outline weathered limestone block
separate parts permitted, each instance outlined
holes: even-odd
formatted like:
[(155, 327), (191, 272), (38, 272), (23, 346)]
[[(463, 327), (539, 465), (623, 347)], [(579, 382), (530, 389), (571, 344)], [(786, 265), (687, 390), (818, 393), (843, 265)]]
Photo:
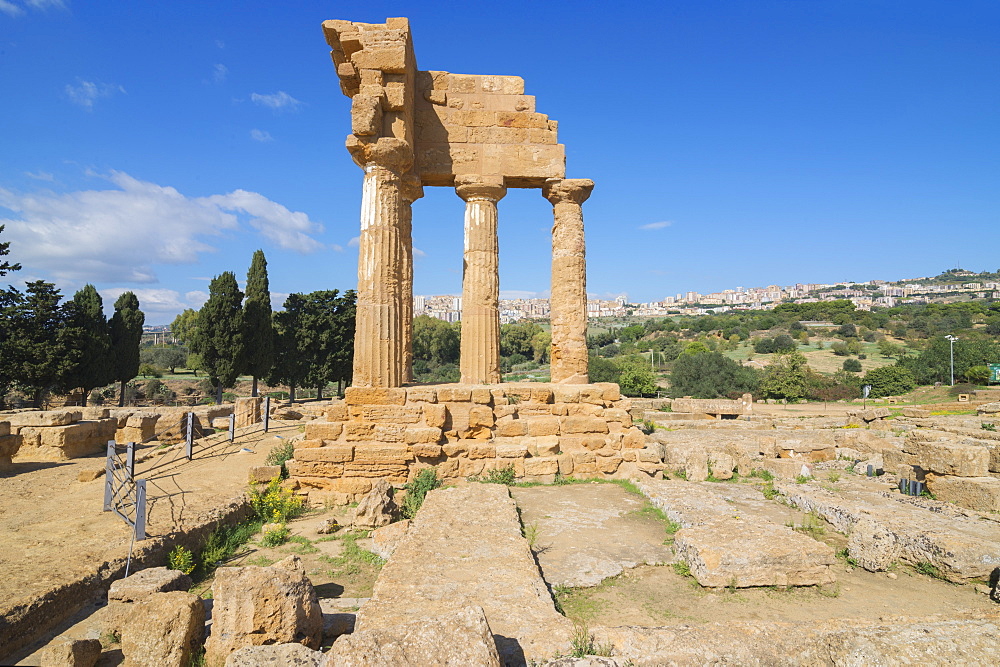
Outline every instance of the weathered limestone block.
[(537, 437), (540, 436), (555, 436), (560, 434), (560, 425), (558, 417), (533, 417), (525, 421), (528, 435)]
[(524, 460), (524, 474), (535, 476), (555, 474), (559, 471), (559, 462), (557, 457), (531, 457)]
[[(707, 480), (709, 471), (708, 468), (708, 453), (703, 449), (694, 449), (688, 455), (684, 467), (685, 474), (687, 481), (694, 482), (699, 482)], [(648, 450), (636, 450), (637, 461), (644, 462), (657, 462), (652, 460)]]
[(561, 419), (561, 432), (565, 434), (605, 434), (609, 432), (606, 420), (596, 417), (570, 416)]
[(443, 448), (441, 445), (431, 444), (413, 444), (410, 448), (413, 454), (418, 457), (431, 458), (436, 458), (441, 456), (443, 452)]
[(992, 477), (965, 477), (930, 475), (925, 476), (928, 489), (938, 500), (953, 503), (962, 507), (981, 512), (1000, 512), (1000, 478)]
[(793, 459), (764, 459), (757, 462), (756, 466), (770, 472), (777, 477), (785, 479), (794, 479), (800, 476), (812, 477), (812, 464), (801, 460)]
[(445, 405), (435, 404), (424, 404), (422, 407), (423, 411), (424, 423), (429, 427), (440, 428), (444, 427), (448, 417), (448, 410)]
[(165, 567), (155, 567), (139, 571), (126, 578), (120, 579), (112, 583), (109, 589), (108, 600), (126, 603), (141, 601), (153, 593), (189, 590), (192, 584), (190, 577), (176, 570), (172, 570)]
[(155, 413), (133, 413), (125, 419), (125, 424), (119, 426), (114, 436), (115, 441), (120, 444), (124, 444), (129, 442), (142, 443), (152, 440), (156, 434), (156, 426), (159, 419), (160, 415)]
[(326, 658), (325, 667), (357, 667), (375, 665), (472, 665), (487, 667), (500, 667), (501, 663), (496, 644), (482, 607), (469, 606), (440, 616), (419, 618), (410, 623), (363, 630), (341, 636), (334, 644)]
[(319, 461), (337, 463), (344, 463), (350, 461), (354, 458), (355, 447), (348, 444), (341, 444), (337, 445), (331, 445), (315, 448), (307, 448), (295, 451), (295, 461)]
[(442, 429), (434, 427), (415, 427), (405, 429), (404, 434), (404, 441), (409, 444), (436, 444), (441, 441), (443, 436)]
[(977, 413), (981, 415), (985, 414), (987, 415), (1000, 414), (1000, 402), (994, 402), (981, 405), (977, 407)]
[(20, 427), (20, 434), (22, 438), (22, 456), (27, 454), (36, 459), (56, 461), (76, 458), (105, 451), (107, 441), (114, 439), (117, 423), (115, 419), (92, 421), (78, 421), (67, 425), (47, 427), (28, 426)]
[(335, 440), (339, 439), (344, 430), (344, 426), (343, 422), (327, 422), (314, 420), (309, 422), (305, 425), (305, 438), (312, 440)]
[(231, 653), (226, 660), (225, 667), (321, 667), (325, 658), (323, 651), (313, 650), (297, 643), (286, 643), (285, 644), (254, 646), (246, 646)]
[(296, 642), (313, 649), (318, 649), (321, 641), (323, 621), (316, 594), (297, 556), (291, 556), (269, 567), (246, 566), (218, 568), (213, 586), (214, 601), (212, 633), (206, 645), (205, 664), (223, 663), (230, 653), (245, 646)]
[(598, 456), (595, 462), (597, 470), (604, 474), (614, 474), (618, 469), (623, 461), (622, 456)]
[(369, 387), (353, 386), (345, 388), (344, 403), (349, 406), (386, 405), (404, 405), (406, 401), (406, 390), (398, 387)]
[(923, 418), (930, 417), (930, 411), (926, 409), (911, 407), (903, 407), (902, 412), (903, 416), (910, 418)]
[(708, 463), (714, 477), (721, 480), (732, 479), (734, 470), (736, 467), (736, 462), (733, 457), (728, 454), (720, 452), (713, 452), (708, 455)]
[(605, 407), (605, 402), (604, 394), (605, 390), (604, 385), (580, 385), (580, 402)]
[(636, 427), (632, 427), (625, 431), (622, 441), (622, 447), (632, 449), (643, 449), (646, 445), (646, 438), (644, 433)]
[(497, 444), (495, 447), (497, 458), (507, 458), (511, 459), (516, 458), (524, 458), (528, 456), (528, 446), (521, 444)]
[(861, 567), (869, 571), (884, 571), (897, 561), (900, 551), (900, 547), (895, 535), (876, 520), (869, 518), (863, 518), (854, 524), (849, 535), (848, 546), (848, 554)]
[(218, 417), (211, 420), (210, 423), (211, 428), (217, 430), (228, 430), (230, 422), (230, 419), (227, 417)]
[[(0, 467), (11, 466), (12, 459), (18, 452), (22, 443), (22, 436), (18, 434), (5, 434), (0, 436)], [(6, 425), (6, 422), (0, 422), (0, 424)]]
[(376, 424), (373, 433), (373, 439), (380, 442), (395, 443), (401, 443), (405, 442), (405, 436), (406, 426), (402, 424)]
[(371, 533), (372, 545), (372, 551), (385, 560), (389, 560), (399, 543), (405, 536), (411, 524), (411, 520), (407, 519), (402, 520), (376, 529)]
[(406, 389), (406, 398), (407, 402), (415, 402), (436, 403), (438, 399), (438, 395), (437, 390), (433, 387), (413, 387)]
[(244, 428), (258, 423), (262, 421), (262, 415), (263, 397), (257, 396), (255, 397), (247, 397), (237, 398), (234, 405), (235, 423), (235, 428)]
[(352, 421), (348, 422), (344, 425), (343, 437), (345, 441), (352, 442), (367, 441), (372, 439), (374, 431), (374, 423)]
[(515, 437), (527, 435), (527, 420), (515, 419), (511, 417), (504, 417), (496, 422), (496, 427), (495, 432), (497, 437)]
[(41, 427), (52, 427), (69, 425), (82, 420), (82, 410), (51, 410), (49, 411), (28, 411), (16, 413), (5, 416), (5, 420), (15, 429), (26, 426)]
[(836, 561), (831, 547), (786, 527), (771, 523), (759, 524), (736, 519), (728, 519), (682, 529), (676, 533), (674, 545), (679, 559), (687, 563), (693, 575), (700, 585), (707, 587), (800, 586), (831, 584), (835, 578), (830, 566)]
[(962, 444), (956, 442), (942, 441), (931, 442), (925, 441), (916, 441), (907, 445), (912, 446), (922, 468), (941, 475), (951, 475), (965, 477), (984, 477), (988, 476), (990, 458), (989, 450), (982, 446)]
[(248, 482), (253, 484), (256, 483), (267, 483), (277, 477), (281, 477), (281, 466), (275, 466), (265, 465), (263, 466), (254, 466), (248, 469)]
[(492, 444), (484, 444), (483, 443), (470, 445), (467, 452), (469, 459), (491, 459), (496, 457), (496, 447)]
[(373, 405), (360, 406), (360, 418), (367, 422), (384, 422), (396, 424), (415, 424), (422, 421), (424, 412), (422, 408), (418, 406)]
[(327, 422), (340, 422), (347, 421), (349, 417), (349, 412), (347, 404), (343, 402), (339, 402), (332, 405), (326, 410), (325, 414)]
[(93, 667), (100, 657), (102, 650), (100, 641), (96, 639), (82, 639), (56, 638), (44, 648), (39, 657), (41, 667)]
[(133, 612), (125, 622), (121, 630), (121, 645), (126, 667), (187, 667), (204, 642), (205, 610), (202, 600), (196, 595), (181, 590), (151, 594), (134, 605)]
[(364, 497), (355, 510), (352, 523), (355, 527), (366, 528), (378, 528), (390, 524), (399, 510), (394, 500), (394, 489), (387, 481), (380, 479), (374, 483), (371, 491)]
[[(343, 476), (344, 472), (344, 465), (322, 461), (303, 461), (294, 459), (286, 462), (285, 466), (291, 478), (300, 483), (305, 483), (303, 478), (308, 477), (334, 478)], [(306, 484), (322, 488), (329, 488), (331, 482), (327, 481), (321, 483), (314, 480)]]
[(470, 386), (462, 385), (452, 385), (438, 388), (438, 401), (442, 403), (461, 402), (470, 402), (472, 397), (472, 390)]

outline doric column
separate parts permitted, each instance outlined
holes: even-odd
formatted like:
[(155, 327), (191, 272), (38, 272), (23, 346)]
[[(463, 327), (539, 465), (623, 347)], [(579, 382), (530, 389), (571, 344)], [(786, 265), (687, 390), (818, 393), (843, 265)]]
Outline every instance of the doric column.
[(589, 383), (587, 336), (587, 301), (585, 245), (582, 204), (589, 196), (595, 184), (590, 179), (548, 179), (543, 186), (543, 194), (554, 206), (554, 223), (552, 231), (552, 278), (550, 303), (551, 335), (552, 339), (550, 352), (551, 378), (552, 383)]
[(364, 176), (359, 247), (356, 328), (352, 385), (360, 387), (399, 387), (403, 381), (401, 294), (403, 255), (401, 237), (402, 214), (401, 175), (410, 167), (412, 154), (404, 142), (394, 139), (381, 138), (371, 143), (352, 141), (353, 135), (348, 140), (348, 147), (357, 163), (364, 168)]
[(403, 382), (410, 382), (414, 380), (413, 369), (412, 337), (413, 327), (413, 257), (412, 234), (412, 203), (423, 196), (423, 189), (418, 176), (408, 175), (402, 179), (402, 198), (400, 236), (402, 252), (401, 283), (400, 298), (401, 304)]
[(456, 178), (456, 192), (466, 203), (461, 334), (461, 357), (460, 362), (461, 382), (467, 384), (492, 384), (501, 382), (499, 344), (500, 335), (499, 314), (499, 293), (497, 215), (497, 202), (507, 193), (501, 177), (468, 176)]

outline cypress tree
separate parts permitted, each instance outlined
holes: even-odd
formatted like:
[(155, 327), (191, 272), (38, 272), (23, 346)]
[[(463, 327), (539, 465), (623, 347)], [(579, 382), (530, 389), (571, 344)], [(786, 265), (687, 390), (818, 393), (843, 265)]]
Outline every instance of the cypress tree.
[(127, 290), (115, 301), (115, 312), (110, 321), (110, 333), (113, 374), (112, 379), (120, 383), (119, 407), (124, 407), (126, 383), (137, 376), (140, 363), (140, 347), (145, 316), (139, 308), (139, 300), (133, 292)]
[[(22, 265), (15, 263), (11, 264), (9, 261), (5, 260), (0, 263), (0, 277), (5, 276), (8, 272), (20, 270)], [(8, 255), (9, 251), (10, 242), (0, 242), (0, 257)], [(5, 226), (0, 224), (0, 232), (3, 232)]]
[(60, 305), (61, 294), (52, 283), (39, 280), (27, 284), (27, 292), (18, 305), (19, 315), (18, 337), (21, 343), (21, 362), (16, 381), (32, 389), (33, 407), (40, 408), (46, 392), (61, 381), (69, 369), (73, 367), (78, 359), (74, 346), (69, 343), (67, 322), (73, 310), (72, 306)]
[(262, 250), (258, 250), (254, 253), (247, 277), (246, 294), (243, 317), (246, 349), (246, 371), (253, 377), (252, 396), (258, 396), (258, 378), (265, 376), (273, 365), (275, 356), (274, 333), (266, 259)]
[(73, 296), (74, 311), (70, 319), (70, 325), (76, 329), (76, 347), (80, 354), (79, 361), (68, 373), (65, 382), (67, 388), (81, 387), (83, 391), (82, 405), (86, 406), (89, 392), (94, 388), (103, 386), (115, 380), (111, 349), (111, 339), (108, 321), (104, 314), (102, 298), (93, 285), (87, 284)]
[(194, 351), (201, 356), (201, 366), (215, 386), (217, 403), (222, 403), (222, 390), (224, 386), (233, 386), (245, 365), (245, 352), (242, 304), (243, 294), (239, 289), (235, 276), (232, 272), (225, 272), (210, 281), (209, 298), (198, 313), (198, 326), (194, 342)]

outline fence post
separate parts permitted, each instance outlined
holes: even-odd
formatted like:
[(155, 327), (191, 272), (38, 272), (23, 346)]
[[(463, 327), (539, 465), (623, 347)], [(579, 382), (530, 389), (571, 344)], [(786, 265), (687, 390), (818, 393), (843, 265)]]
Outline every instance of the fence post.
[(235, 412), (229, 415), (229, 441), (233, 443), (235, 436)]
[(127, 443), (126, 466), (127, 472), (129, 479), (134, 479), (135, 455), (135, 443), (132, 442)]
[(146, 480), (142, 479), (135, 482), (136, 499), (135, 508), (135, 540), (140, 541), (146, 539), (146, 534), (145, 530), (146, 522)]
[(187, 413), (186, 446), (186, 456), (189, 461), (192, 460), (193, 448), (193, 419), (194, 415), (192, 411)]
[(267, 433), (269, 429), (270, 397), (269, 395), (264, 397), (264, 411), (263, 416), (264, 432)]
[(109, 440), (107, 444), (106, 465), (106, 475), (103, 511), (110, 511), (112, 508), (114, 476), (114, 459), (116, 455), (116, 444), (114, 440)]

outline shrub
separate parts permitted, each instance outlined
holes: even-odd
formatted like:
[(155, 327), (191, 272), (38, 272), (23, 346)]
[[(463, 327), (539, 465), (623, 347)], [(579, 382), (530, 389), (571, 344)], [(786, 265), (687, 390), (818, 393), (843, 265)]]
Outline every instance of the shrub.
[(266, 547), (274, 547), (279, 546), (288, 541), (290, 532), (286, 525), (281, 524), (280, 527), (269, 530), (264, 533), (260, 543)]
[(287, 478), (288, 474), (285, 463), (294, 457), (294, 444), (291, 442), (284, 442), (272, 448), (265, 460), (265, 464), (271, 466), (281, 466), (281, 475), (282, 479)]
[(265, 522), (284, 523), (302, 513), (304, 508), (302, 499), (294, 495), (291, 490), (281, 487), (280, 479), (275, 479), (265, 485), (252, 485), (249, 491), (251, 505), (260, 520)]
[(849, 358), (844, 361), (842, 367), (844, 371), (853, 372), (862, 372), (862, 367), (860, 361), (857, 359)]
[(413, 481), (405, 485), (406, 492), (400, 510), (404, 518), (411, 519), (415, 517), (428, 492), (440, 487), (441, 483), (434, 468), (423, 468), (418, 474)]
[(760, 373), (751, 367), (745, 367), (717, 352), (710, 352), (696, 355), (682, 355), (674, 362), (670, 378), (671, 386), (669, 392), (672, 397), (689, 396), (707, 399), (725, 397), (731, 394), (756, 393), (760, 382)]
[(971, 383), (981, 385), (986, 384), (990, 376), (990, 369), (985, 365), (970, 366), (965, 372), (965, 378)]
[(875, 398), (904, 394), (912, 390), (917, 386), (911, 371), (899, 366), (886, 366), (870, 370), (865, 375), (862, 382), (871, 385), (870, 397)]
[(514, 464), (503, 467), (491, 470), (485, 476), (477, 476), (469, 477), (470, 481), (475, 481), (483, 483), (490, 483), (501, 484), (509, 487), (515, 483), (515, 473)]
[(180, 571), (184, 574), (190, 574), (195, 568), (195, 562), (192, 552), (181, 545), (176, 545), (168, 555), (168, 568), (174, 570)]
[(846, 356), (849, 354), (848, 347), (847, 343), (841, 341), (837, 341), (832, 344), (830, 348), (836, 356)]

